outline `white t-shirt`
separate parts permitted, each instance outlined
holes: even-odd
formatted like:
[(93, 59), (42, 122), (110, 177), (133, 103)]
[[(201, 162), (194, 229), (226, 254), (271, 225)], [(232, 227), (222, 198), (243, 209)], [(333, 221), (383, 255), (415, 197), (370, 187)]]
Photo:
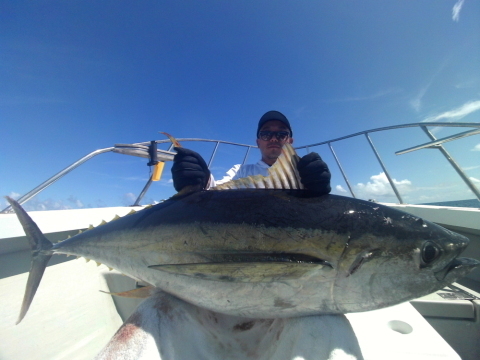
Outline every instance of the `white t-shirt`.
[(271, 166), (260, 160), (255, 164), (247, 164), (243, 165), (239, 164), (235, 165), (229, 170), (227, 172), (225, 176), (220, 180), (215, 180), (211, 176), (210, 187), (211, 187), (225, 183), (231, 180), (257, 175), (268, 176), (268, 170)]

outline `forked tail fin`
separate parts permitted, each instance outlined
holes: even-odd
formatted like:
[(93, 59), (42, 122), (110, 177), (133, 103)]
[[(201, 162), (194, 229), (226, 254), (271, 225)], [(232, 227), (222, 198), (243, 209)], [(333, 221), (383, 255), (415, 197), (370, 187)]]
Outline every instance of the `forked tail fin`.
[(46, 267), (48, 262), (53, 254), (51, 250), (53, 245), (42, 233), (36, 224), (19, 204), (19, 203), (9, 197), (5, 197), (14, 210), (26, 234), (32, 250), (32, 256), (31, 267), (28, 279), (20, 314), (16, 324), (20, 323), (26, 314), (34, 297)]

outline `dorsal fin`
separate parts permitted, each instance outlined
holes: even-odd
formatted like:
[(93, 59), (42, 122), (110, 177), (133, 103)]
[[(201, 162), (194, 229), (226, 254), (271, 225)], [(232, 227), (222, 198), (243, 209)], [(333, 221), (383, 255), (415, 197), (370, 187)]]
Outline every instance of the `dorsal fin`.
[(300, 180), (300, 177), (297, 168), (297, 164), (300, 159), (291, 145), (287, 143), (283, 146), (281, 155), (277, 159), (277, 160), (268, 170), (269, 174), (268, 176), (256, 175), (229, 181), (223, 184), (217, 185), (209, 190), (241, 189), (250, 188), (277, 189), (303, 189), (304, 187)]

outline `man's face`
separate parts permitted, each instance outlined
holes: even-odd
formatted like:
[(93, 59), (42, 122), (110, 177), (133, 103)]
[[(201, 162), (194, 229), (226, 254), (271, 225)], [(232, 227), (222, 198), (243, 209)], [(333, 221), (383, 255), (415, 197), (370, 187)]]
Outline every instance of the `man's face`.
[[(271, 140), (265, 141), (258, 137), (256, 141), (262, 155), (262, 160), (269, 165), (273, 165), (280, 154), (281, 154), (283, 145), (288, 142), (289, 144), (293, 143), (293, 139), (289, 136), (286, 140), (280, 141), (275, 137), (277, 136), (272, 136)], [(285, 131), (289, 132), (288, 128), (283, 122), (276, 120), (271, 120), (264, 124), (260, 130), (261, 131)]]

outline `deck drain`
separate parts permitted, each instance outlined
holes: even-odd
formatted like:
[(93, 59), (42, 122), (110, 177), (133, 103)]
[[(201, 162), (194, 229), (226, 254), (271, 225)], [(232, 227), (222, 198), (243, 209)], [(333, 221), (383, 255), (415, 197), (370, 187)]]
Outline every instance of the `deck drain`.
[(412, 332), (413, 330), (412, 326), (407, 323), (403, 321), (397, 320), (392, 320), (387, 323), (387, 325), (388, 327), (394, 331), (395, 331), (402, 334), (408, 334)]

